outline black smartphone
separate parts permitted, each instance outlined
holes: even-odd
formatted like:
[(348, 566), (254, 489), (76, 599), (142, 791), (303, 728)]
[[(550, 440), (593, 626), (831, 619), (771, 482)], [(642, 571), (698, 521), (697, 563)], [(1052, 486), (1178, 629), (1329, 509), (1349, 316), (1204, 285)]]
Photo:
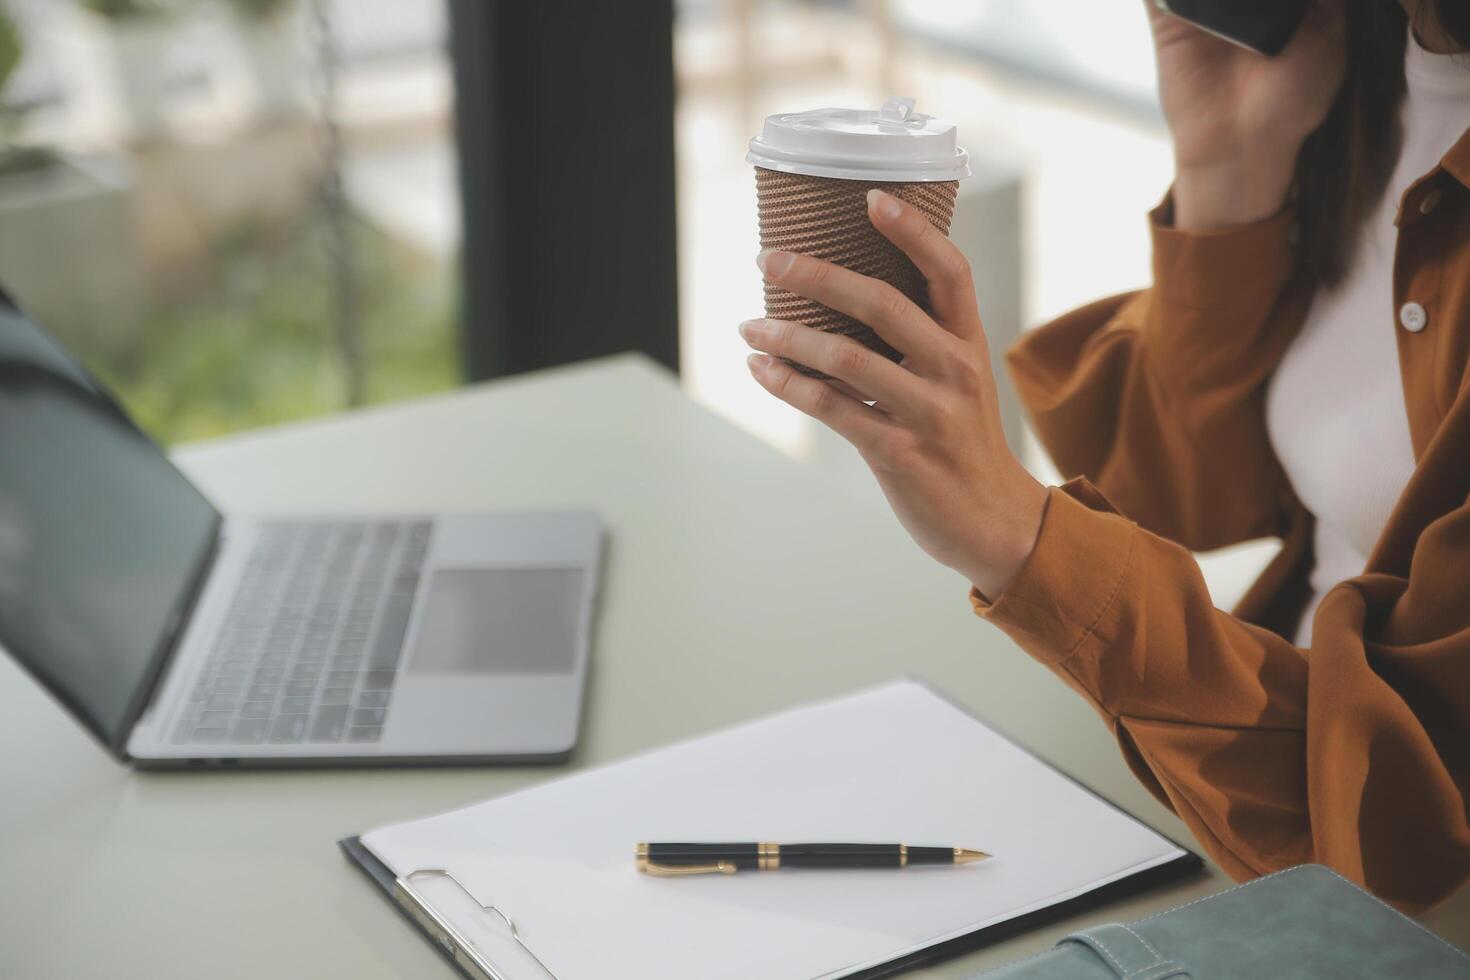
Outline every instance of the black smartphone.
[(1154, 0), (1158, 7), (1208, 32), (1267, 56), (1275, 55), (1285, 48), (1301, 23), (1312, 0)]

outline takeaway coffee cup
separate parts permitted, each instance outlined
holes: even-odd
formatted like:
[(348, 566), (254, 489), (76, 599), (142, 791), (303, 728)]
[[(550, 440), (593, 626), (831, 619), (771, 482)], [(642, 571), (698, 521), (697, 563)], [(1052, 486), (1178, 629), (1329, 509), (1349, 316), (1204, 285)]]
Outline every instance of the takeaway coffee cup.
[[(747, 161), (755, 165), (761, 247), (813, 256), (892, 284), (925, 310), (929, 309), (926, 282), (911, 261), (871, 225), (865, 197), (874, 186), (913, 205), (947, 236), (954, 209), (959, 179), (970, 175), (967, 153), (957, 145), (956, 126), (945, 120), (914, 111), (914, 99), (894, 97), (877, 110), (829, 108), (768, 116), (758, 137), (751, 141)], [(766, 317), (800, 322), (824, 331), (847, 335), (896, 361), (902, 356), (866, 326), (848, 316), (767, 282), (765, 286)], [(822, 377), (821, 373), (793, 364), (805, 374)]]

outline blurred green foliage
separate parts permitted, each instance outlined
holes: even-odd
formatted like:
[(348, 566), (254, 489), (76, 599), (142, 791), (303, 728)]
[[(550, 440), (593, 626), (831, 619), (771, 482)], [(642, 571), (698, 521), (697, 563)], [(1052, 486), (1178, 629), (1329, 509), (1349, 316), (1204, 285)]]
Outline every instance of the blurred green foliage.
[(255, 20), (266, 20), (284, 15), (286, 11), (293, 7), (295, 0), (228, 0), (229, 5), (242, 17)]
[[(180, 14), (200, 5), (200, 0), (81, 0), (82, 7), (101, 17), (116, 20), (150, 17), (159, 17)], [(225, 0), (226, 4), (243, 17), (255, 19), (266, 19), (281, 15), (295, 4), (296, 0)]]
[(11, 75), (20, 63), (23, 53), (22, 39), (14, 22), (3, 6), (0, 6), (0, 94), (1, 96)]
[[(116, 393), (137, 422), (162, 444), (195, 439), (341, 410), (346, 404), (345, 376), (334, 340), (334, 301), (325, 226), (314, 213), (283, 237), (250, 227), (237, 228), (217, 244), (214, 279), (204, 298), (162, 306), (143, 323), (134, 342), (89, 367)], [(453, 272), (402, 247), (369, 223), (354, 217), (353, 234), (368, 404), (453, 387), (459, 380)]]
[(82, 7), (101, 17), (117, 20), (165, 16), (173, 12), (177, 4), (163, 2), (163, 0), (82, 0)]

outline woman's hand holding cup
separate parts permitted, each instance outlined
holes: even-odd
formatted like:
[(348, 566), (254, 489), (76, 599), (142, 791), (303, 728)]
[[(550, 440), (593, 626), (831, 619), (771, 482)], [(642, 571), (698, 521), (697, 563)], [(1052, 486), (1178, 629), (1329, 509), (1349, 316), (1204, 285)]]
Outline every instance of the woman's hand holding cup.
[[(833, 429), (854, 445), (874, 473), (901, 523), (928, 554), (964, 575), (987, 596), (997, 598), (1031, 554), (1046, 502), (1046, 489), (1030, 476), (1006, 444), (988, 350), (967, 262), (957, 247), (918, 211), (877, 189), (868, 194), (868, 213), (876, 229), (907, 255), (927, 280), (932, 316), (889, 284), (820, 260), (787, 252), (762, 252), (757, 261), (767, 281), (862, 321), (904, 356), (898, 364), (847, 337), (787, 321), (756, 319), (740, 325), (743, 338), (759, 352), (750, 357), (751, 373), (766, 390)], [(830, 376), (836, 383), (800, 374), (779, 359), (785, 358)]]

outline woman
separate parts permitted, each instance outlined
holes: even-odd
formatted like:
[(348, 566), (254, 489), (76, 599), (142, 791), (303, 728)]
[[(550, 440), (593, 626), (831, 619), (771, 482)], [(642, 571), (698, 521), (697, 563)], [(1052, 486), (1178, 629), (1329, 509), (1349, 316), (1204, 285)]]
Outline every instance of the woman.
[[(970, 579), (974, 607), (1089, 700), (1109, 723), (1136, 775), (1183, 819), (1217, 862), (1239, 879), (1308, 860), (1326, 863), (1408, 911), (1426, 910), (1470, 879), (1470, 199), (1470, 54), (1470, 5), (1456, 0), (1319, 0), (1287, 50), (1272, 60), (1238, 49), (1151, 8), (1164, 112), (1173, 138), (1178, 173), (1170, 196), (1152, 215), (1155, 283), (1149, 290), (1092, 304), (1026, 336), (1008, 363), (1040, 436), (1071, 483), (1045, 489), (1006, 448), (970, 273), (960, 253), (916, 212), (875, 190), (868, 204), (874, 225), (909, 256), (930, 282), (931, 317), (883, 284), (809, 258), (771, 251), (757, 260), (768, 280), (862, 319), (906, 356), (896, 365), (838, 336), (764, 319), (743, 324), (755, 377), (767, 389), (850, 439), (874, 471), (899, 519), (925, 551)], [(1285, 546), (1233, 615), (1215, 609), (1190, 551), (1277, 534)], [(772, 354), (813, 366), (841, 381), (835, 386), (795, 373)]]

